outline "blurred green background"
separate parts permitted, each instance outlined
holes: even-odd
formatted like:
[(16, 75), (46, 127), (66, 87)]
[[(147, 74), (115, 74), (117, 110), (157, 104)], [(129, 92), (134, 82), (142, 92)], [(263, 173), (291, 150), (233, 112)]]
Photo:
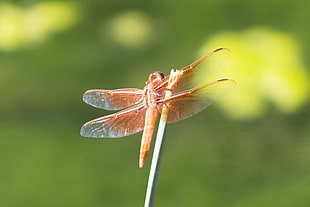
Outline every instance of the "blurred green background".
[(0, 153), (0, 205), (8, 207), (30, 206), (34, 207), (65, 206), (80, 207), (119, 206), (134, 207), (143, 205), (151, 154), (142, 170), (138, 168), (138, 156), (141, 133), (120, 139), (95, 139), (80, 137), (79, 131), (82, 124), (89, 120), (113, 112), (96, 109), (83, 103), (81, 99), (83, 92), (92, 88), (111, 89), (129, 87), (143, 88), (149, 73), (159, 70), (168, 75), (171, 68), (180, 68), (192, 62), (201, 55), (219, 47), (229, 47), (233, 53), (225, 66), (230, 68), (230, 76), (238, 82), (238, 86), (230, 95), (194, 117), (168, 126), (164, 155), (162, 163), (155, 206), (183, 206), (282, 207), (310, 207), (310, 105), (308, 101), (310, 53), (309, 0), (267, 0), (246, 2), (241, 0), (205, 1), (201, 0), (157, 1), (134, 0), (130, 1), (19, 1), (0, 2), (0, 87), (1, 95), (0, 108), (1, 136)]

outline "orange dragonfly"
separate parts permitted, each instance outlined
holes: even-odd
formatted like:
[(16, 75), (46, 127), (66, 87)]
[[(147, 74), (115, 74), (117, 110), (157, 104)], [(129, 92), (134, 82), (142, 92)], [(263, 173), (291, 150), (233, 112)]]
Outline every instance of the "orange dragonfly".
[[(115, 138), (127, 136), (144, 130), (142, 136), (139, 160), (139, 167), (142, 168), (149, 150), (158, 113), (160, 113), (164, 105), (168, 110), (167, 124), (188, 118), (197, 113), (203, 110), (235, 86), (235, 81), (228, 79), (218, 79), (204, 84), (206, 71), (211, 72), (219, 66), (223, 57), (230, 53), (229, 49), (220, 48), (211, 52), (189, 65), (177, 71), (177, 75), (174, 79), (173, 85), (168, 87), (170, 76), (165, 76), (160, 72), (155, 72), (150, 75), (143, 90), (135, 88), (129, 88), (110, 90), (94, 89), (86, 91), (83, 96), (83, 101), (95, 107), (108, 110), (118, 110), (127, 108), (116, 113), (101, 117), (90, 121), (84, 124), (81, 129), (80, 134), (85, 137), (104, 138)], [(165, 90), (169, 90), (172, 94), (169, 98), (165, 98)]]

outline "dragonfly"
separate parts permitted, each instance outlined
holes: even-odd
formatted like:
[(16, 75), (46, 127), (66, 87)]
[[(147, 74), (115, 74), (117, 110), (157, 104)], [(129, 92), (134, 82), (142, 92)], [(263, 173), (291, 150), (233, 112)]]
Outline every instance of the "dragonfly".
[[(141, 142), (139, 158), (139, 167), (142, 168), (150, 148), (152, 138), (158, 114), (160, 114), (164, 106), (168, 111), (166, 123), (171, 123), (188, 118), (202, 111), (219, 98), (235, 87), (236, 83), (234, 80), (224, 78), (211, 81), (206, 83), (206, 76), (207, 72), (211, 74), (222, 64), (224, 59), (229, 55), (230, 50), (225, 48), (218, 48), (200, 58), (191, 64), (184, 67), (176, 71), (173, 83), (169, 82), (172, 76), (166, 76), (161, 72), (150, 73), (144, 89), (132, 88), (127, 88), (110, 90), (96, 89), (87, 90), (83, 95), (83, 101), (90, 105), (101, 109), (110, 110), (121, 110), (121, 111), (89, 121), (83, 125), (80, 131), (81, 135), (86, 137), (101, 138), (117, 138), (131, 135), (143, 131)], [(165, 91), (169, 90), (171, 95), (169, 98), (165, 98)]]

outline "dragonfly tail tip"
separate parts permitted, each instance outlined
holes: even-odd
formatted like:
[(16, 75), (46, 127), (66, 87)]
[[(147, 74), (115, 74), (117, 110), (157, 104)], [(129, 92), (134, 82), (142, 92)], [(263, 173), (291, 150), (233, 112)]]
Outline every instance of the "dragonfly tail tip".
[(143, 168), (144, 164), (144, 159), (140, 159), (139, 162), (139, 168)]

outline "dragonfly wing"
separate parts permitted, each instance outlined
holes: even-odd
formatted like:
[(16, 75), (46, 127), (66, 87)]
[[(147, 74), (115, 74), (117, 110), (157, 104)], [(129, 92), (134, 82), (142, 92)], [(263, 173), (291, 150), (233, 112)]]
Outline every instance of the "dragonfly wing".
[(167, 122), (169, 123), (174, 122), (191, 117), (193, 115), (203, 110), (211, 104), (231, 90), (236, 85), (235, 81), (227, 79), (219, 79), (221, 80), (214, 81), (195, 88), (174, 94), (173, 96), (165, 100), (157, 102), (159, 103), (163, 102), (162, 106), (165, 105), (168, 109), (168, 115)]
[(123, 89), (109, 90), (94, 89), (86, 91), (83, 96), (83, 101), (92, 106), (103, 109), (110, 110), (118, 110), (141, 102), (143, 98), (143, 90), (134, 88), (127, 88)]
[(223, 75), (217, 71), (225, 61), (230, 54), (230, 50), (226, 48), (219, 48), (202, 57), (191, 64), (179, 70), (178, 80), (175, 83), (172, 88), (172, 92), (176, 92), (195, 87), (208, 82), (220, 78), (224, 78), (216, 76), (218, 74)]
[(145, 117), (145, 113), (146, 109), (143, 104), (139, 104), (139, 105), (126, 109), (116, 113), (95, 119), (88, 122), (83, 125), (80, 132), (81, 135), (86, 137), (103, 138), (114, 138), (126, 136), (136, 133), (143, 130)]

